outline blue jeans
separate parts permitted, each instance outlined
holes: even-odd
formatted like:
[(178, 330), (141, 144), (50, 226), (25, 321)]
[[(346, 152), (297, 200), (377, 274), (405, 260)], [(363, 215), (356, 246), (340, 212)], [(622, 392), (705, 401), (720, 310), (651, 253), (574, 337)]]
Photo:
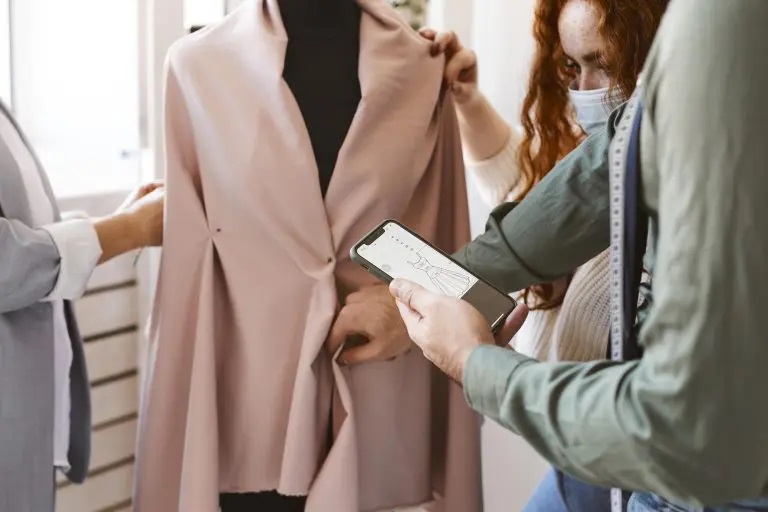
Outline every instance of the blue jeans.
[(587, 484), (554, 469), (551, 469), (537, 488), (530, 500), (522, 512), (610, 512), (610, 489)]
[(768, 498), (752, 500), (740, 501), (731, 505), (724, 506), (700, 508), (674, 504), (653, 494), (637, 492), (633, 494), (629, 502), (628, 512), (737, 512), (750, 511), (754, 512), (763, 511), (768, 511)]

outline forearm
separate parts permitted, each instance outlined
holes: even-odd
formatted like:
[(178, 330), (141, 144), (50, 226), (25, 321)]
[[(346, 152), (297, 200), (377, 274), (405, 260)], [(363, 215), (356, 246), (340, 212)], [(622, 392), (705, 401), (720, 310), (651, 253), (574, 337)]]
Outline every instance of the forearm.
[(507, 201), (511, 193), (520, 182), (521, 174), (517, 159), (517, 151), (520, 141), (515, 131), (511, 129), (509, 138), (505, 146), (497, 154), (486, 160), (477, 161), (466, 159), (466, 169), (484, 202), (491, 208), (495, 208)]
[(463, 145), (469, 159), (476, 161), (481, 161), (492, 157), (502, 150), (509, 140), (511, 131), (509, 126), (493, 107), (484, 95), (478, 93), (477, 97), (456, 106)]
[(633, 488), (637, 485), (636, 477), (645, 473), (652, 478), (654, 474), (642, 460), (636, 460), (638, 448), (632, 436), (633, 431), (642, 431), (644, 427), (638, 424), (627, 425), (622, 415), (631, 409), (616, 399), (617, 395), (628, 396), (623, 385), (636, 368), (633, 364), (623, 366), (608, 362), (583, 363), (541, 363), (506, 348), (483, 346), (473, 352), (465, 367), (463, 380), (465, 394), (470, 405), (479, 412), (493, 419), (506, 428), (524, 437), (540, 454), (557, 467), (583, 480), (600, 485)]
[(455, 257), (472, 271), (507, 292), (519, 290), (533, 284), (552, 281), (567, 274), (608, 247), (609, 239), (609, 198), (608, 153), (613, 129), (592, 135), (556, 166), (531, 192), (521, 203), (504, 205), (492, 213), (485, 233), (457, 253)]
[(141, 247), (139, 232), (139, 227), (129, 215), (118, 214), (95, 220), (94, 225), (101, 247), (102, 253), (98, 263), (100, 264), (127, 252), (137, 249)]
[(648, 491), (689, 504), (709, 505), (721, 503), (737, 497), (752, 497), (757, 492), (751, 482), (762, 478), (744, 470), (738, 471), (738, 457), (721, 455), (729, 453), (725, 439), (736, 433), (753, 430), (748, 421), (737, 422), (709, 405), (712, 399), (705, 394), (695, 400), (684, 396), (687, 389), (711, 389), (717, 397), (717, 383), (708, 375), (711, 385), (701, 387), (701, 381), (678, 381), (679, 387), (669, 385), (670, 376), (657, 371), (665, 362), (657, 360), (652, 364), (599, 362), (589, 363), (540, 363), (507, 349), (485, 346), (474, 350), (464, 370), (464, 387), (467, 400), (473, 408), (526, 439), (541, 455), (558, 468), (584, 481), (598, 485)]
[(37, 302), (49, 300), (74, 300), (83, 293), (95, 265), (122, 253), (138, 247), (138, 227), (128, 215), (115, 215), (95, 221), (83, 217), (59, 222), (33, 229), (16, 220), (0, 219), (0, 311), (5, 312), (25, 308)]

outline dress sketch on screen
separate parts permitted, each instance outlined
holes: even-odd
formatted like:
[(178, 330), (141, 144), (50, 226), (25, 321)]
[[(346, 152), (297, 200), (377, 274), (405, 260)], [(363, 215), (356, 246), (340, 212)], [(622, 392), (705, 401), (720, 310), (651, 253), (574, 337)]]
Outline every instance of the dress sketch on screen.
[(409, 262), (413, 267), (426, 273), (430, 280), (443, 294), (454, 297), (461, 297), (470, 287), (470, 279), (466, 276), (448, 269), (433, 265), (423, 256), (419, 255), (419, 259), (415, 262)]

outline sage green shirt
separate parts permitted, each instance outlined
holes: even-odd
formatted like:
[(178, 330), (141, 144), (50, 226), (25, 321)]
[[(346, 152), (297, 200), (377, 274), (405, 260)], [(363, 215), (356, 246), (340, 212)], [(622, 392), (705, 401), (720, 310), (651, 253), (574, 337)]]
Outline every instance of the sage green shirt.
[[(580, 479), (601, 485), (648, 491), (690, 504), (716, 504), (768, 494), (768, 126), (768, 0), (672, 0), (643, 73), (645, 111), (641, 142), (645, 204), (651, 213), (650, 246), (646, 260), (653, 276), (653, 300), (639, 332), (645, 356), (636, 362), (540, 363), (507, 349), (485, 346), (473, 351), (464, 374), (465, 395), (472, 407), (522, 436), (553, 464)], [(471, 269), (509, 291), (564, 275), (608, 246), (608, 183), (606, 158), (611, 129), (593, 136), (568, 157), (515, 209), (497, 212), (486, 234), (458, 254)]]

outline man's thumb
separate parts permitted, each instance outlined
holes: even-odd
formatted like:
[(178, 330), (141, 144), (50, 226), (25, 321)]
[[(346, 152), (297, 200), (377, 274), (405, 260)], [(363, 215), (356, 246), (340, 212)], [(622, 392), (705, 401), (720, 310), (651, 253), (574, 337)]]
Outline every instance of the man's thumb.
[(403, 279), (394, 279), (390, 285), (390, 292), (397, 300), (412, 310), (419, 311), (419, 302), (418, 297), (423, 288), (417, 284)]

